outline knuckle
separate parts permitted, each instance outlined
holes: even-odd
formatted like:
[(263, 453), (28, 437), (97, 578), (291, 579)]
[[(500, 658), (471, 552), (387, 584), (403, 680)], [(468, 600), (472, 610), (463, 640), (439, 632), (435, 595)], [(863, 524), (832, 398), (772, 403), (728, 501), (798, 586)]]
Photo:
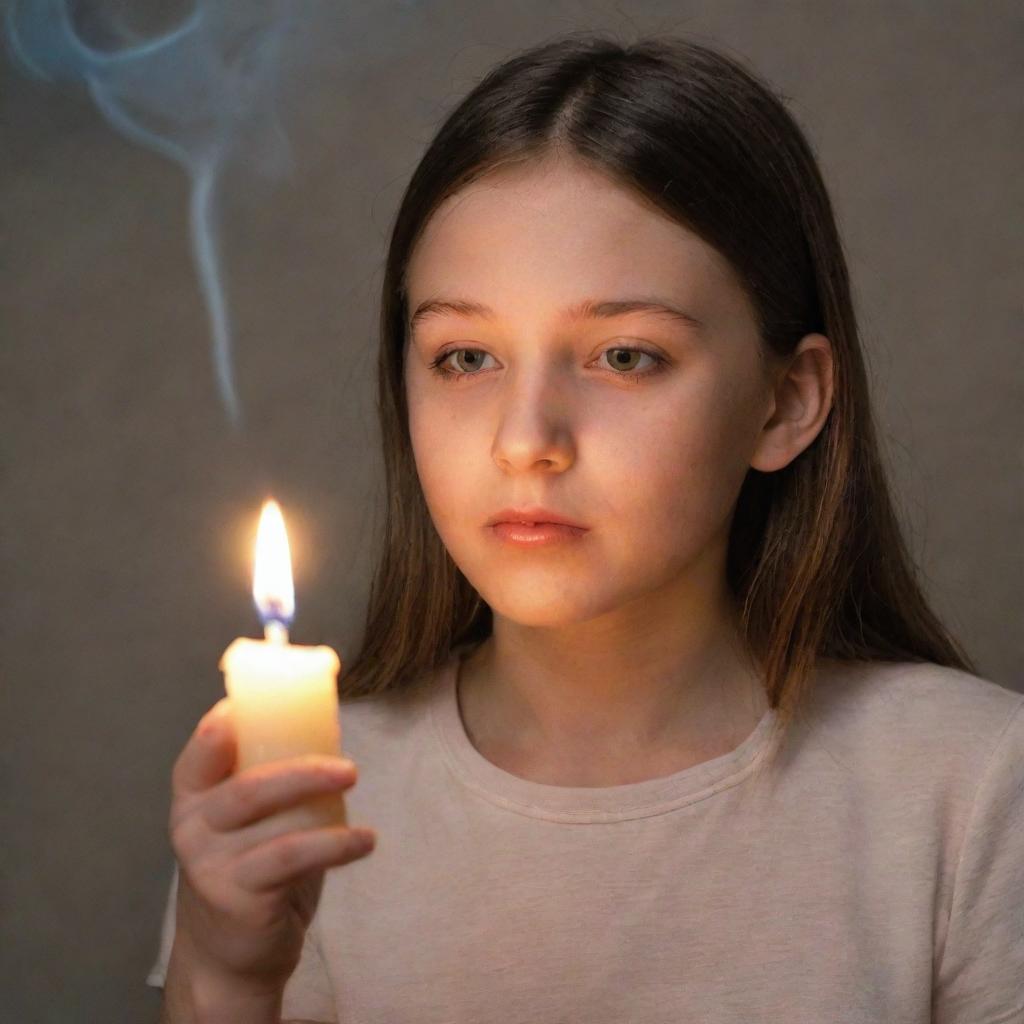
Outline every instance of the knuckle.
[(293, 837), (289, 836), (279, 840), (275, 845), (274, 854), (274, 859), (277, 867), (286, 870), (296, 869), (303, 865), (303, 848), (301, 843)]
[(261, 794), (264, 783), (262, 778), (249, 775), (242, 775), (233, 780), (231, 798), (236, 810), (244, 816), (250, 816), (259, 810), (261, 799)]
[(187, 820), (170, 823), (168, 831), (170, 844), (177, 858), (181, 861), (190, 861), (198, 848), (199, 838), (196, 834), (196, 828)]

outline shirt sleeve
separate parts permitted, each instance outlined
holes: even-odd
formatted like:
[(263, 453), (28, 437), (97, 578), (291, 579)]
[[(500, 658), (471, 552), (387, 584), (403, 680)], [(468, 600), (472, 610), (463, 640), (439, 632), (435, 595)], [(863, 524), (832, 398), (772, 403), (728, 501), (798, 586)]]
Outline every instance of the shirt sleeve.
[(1021, 1024), (1024, 1020), (1024, 709), (1024, 698), (1020, 698), (994, 742), (974, 798), (954, 879), (947, 936), (937, 973), (933, 1004), (933, 1024)]
[[(317, 930), (318, 919), (316, 915), (305, 933), (303, 946), (298, 965), (286, 984), (282, 1005), (282, 1019), (317, 1024), (336, 1024), (336, 1009), (333, 993), (321, 952)], [(165, 982), (175, 929), (178, 869), (175, 863), (163, 918), (157, 956), (146, 978), (147, 985), (163, 988)]]
[(165, 981), (174, 935), (175, 925), (178, 872), (177, 864), (175, 864), (171, 880), (162, 922), (157, 955), (146, 978), (147, 985), (163, 988)]

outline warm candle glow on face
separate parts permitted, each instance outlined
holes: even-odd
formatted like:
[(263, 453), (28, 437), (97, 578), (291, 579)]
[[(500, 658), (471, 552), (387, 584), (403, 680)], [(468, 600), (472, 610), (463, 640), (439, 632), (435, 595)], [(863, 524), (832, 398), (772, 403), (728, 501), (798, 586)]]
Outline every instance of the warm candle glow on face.
[(275, 620), (288, 625), (294, 617), (295, 604), (290, 552), (285, 524), (280, 507), (276, 501), (271, 499), (264, 502), (257, 532), (253, 581), (253, 597), (263, 622)]

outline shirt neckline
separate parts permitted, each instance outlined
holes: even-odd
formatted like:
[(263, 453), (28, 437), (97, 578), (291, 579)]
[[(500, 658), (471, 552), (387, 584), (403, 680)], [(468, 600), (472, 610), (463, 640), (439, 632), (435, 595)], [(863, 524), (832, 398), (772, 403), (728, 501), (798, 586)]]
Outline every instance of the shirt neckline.
[(574, 823), (600, 823), (655, 815), (706, 799), (741, 782), (752, 772), (767, 749), (776, 711), (769, 707), (751, 733), (732, 751), (666, 776), (609, 787), (565, 787), (526, 780), (493, 764), (472, 745), (460, 714), (456, 685), (458, 666), (466, 647), (454, 648), (440, 670), (430, 707), (431, 722), (445, 761), (456, 777), (476, 794), (505, 809), (531, 817)]

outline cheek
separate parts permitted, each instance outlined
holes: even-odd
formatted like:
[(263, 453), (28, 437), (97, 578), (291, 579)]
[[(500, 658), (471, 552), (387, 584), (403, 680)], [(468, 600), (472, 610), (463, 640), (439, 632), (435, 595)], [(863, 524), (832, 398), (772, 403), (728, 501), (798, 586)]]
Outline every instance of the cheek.
[(439, 515), (443, 515), (446, 502), (455, 500), (451, 492), (452, 486), (458, 482), (452, 479), (452, 474), (446, 456), (446, 447), (440, 440), (429, 432), (417, 428), (410, 421), (410, 432), (416, 469), (422, 491), (427, 504), (435, 518)]
[(409, 433), (417, 469), (426, 491), (428, 477), (432, 475), (437, 453), (444, 450), (442, 440), (446, 428), (439, 418), (437, 409), (433, 407), (425, 388), (419, 378), (422, 369), (410, 365), (407, 360), (405, 372), (405, 391)]
[(748, 466), (746, 444), (749, 433), (749, 413), (741, 392), (720, 378), (694, 382), (662, 404), (658, 412), (635, 422), (627, 429), (607, 430), (602, 448), (607, 454), (609, 476), (617, 481), (612, 513), (642, 524), (653, 552), (678, 546), (682, 538), (699, 545), (717, 531), (729, 518)]
[(447, 532), (446, 524), (457, 519), (459, 511), (474, 508), (471, 491), (472, 470), (465, 456), (466, 446), (454, 443), (452, 439), (459, 436), (458, 430), (444, 422), (445, 417), (411, 396), (409, 400), (409, 430), (416, 470), (425, 501), (438, 532), (444, 539)]

